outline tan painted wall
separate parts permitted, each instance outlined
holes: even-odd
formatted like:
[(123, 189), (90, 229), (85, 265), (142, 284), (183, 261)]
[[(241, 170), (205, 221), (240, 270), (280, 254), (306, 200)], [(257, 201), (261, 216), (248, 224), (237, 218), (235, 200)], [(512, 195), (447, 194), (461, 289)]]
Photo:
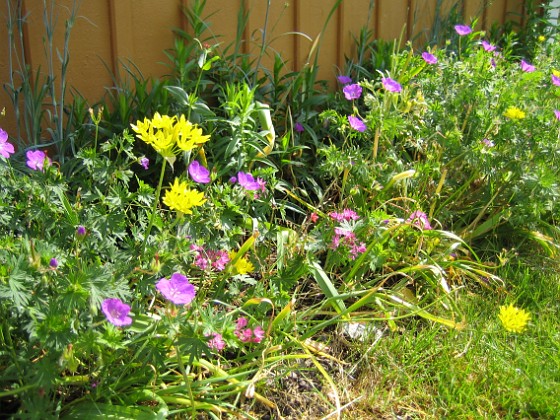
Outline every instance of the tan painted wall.
[[(169, 63), (163, 51), (173, 46), (173, 27), (188, 30), (186, 18), (180, 10), (193, 1), (185, 0), (79, 0), (78, 18), (71, 32), (68, 83), (92, 103), (101, 99), (104, 91), (114, 85), (111, 73), (123, 73), (120, 63), (134, 63), (145, 76), (163, 76), (168, 70), (164, 63)], [(397, 38), (403, 33), (405, 38), (422, 33), (423, 29), (429, 27), (434, 17), (436, 0), (343, 0), (323, 33), (319, 58), (319, 78), (332, 81), (344, 63), (344, 56), (352, 56), (352, 34), (357, 34), (364, 25), (371, 29), (375, 37), (383, 39)], [(290, 69), (300, 69), (306, 62), (314, 41), (320, 36), (325, 21), (336, 0), (271, 0), (266, 38), (270, 44), (263, 65), (270, 66), (274, 52), (280, 52)], [(243, 52), (256, 53), (260, 50), (268, 0), (207, 0), (204, 16), (209, 16), (210, 30), (225, 47), (235, 38), (239, 6), (242, 4), (250, 10), (249, 22), (244, 34)], [(23, 38), (26, 51), (25, 60), (35, 71), (40, 66), (42, 73), (48, 68), (44, 47), (45, 29), (43, 22), (43, 0), (21, 0), (27, 17)], [(511, 17), (510, 12), (522, 12), (523, 0), (464, 0), (463, 12), (467, 22), (478, 15), (478, 28), (483, 29)], [(3, 84), (10, 82), (8, 33), (6, 22), (8, 14), (8, 2), (2, 2), (0, 9), (0, 78)], [(75, 0), (45, 0), (48, 5), (52, 4), (58, 17), (55, 36), (55, 45), (61, 52), (63, 44), (64, 23)], [(0, 97), (0, 109), (5, 106), (7, 115), (0, 123), (9, 133), (14, 133), (15, 119), (8, 95), (2, 90)], [(60, 75), (60, 65), (55, 56), (54, 75)], [(14, 8), (19, 0), (8, 0)], [(446, 0), (447, 8), (454, 0)], [(421, 43), (425, 39), (420, 35), (418, 39)]]

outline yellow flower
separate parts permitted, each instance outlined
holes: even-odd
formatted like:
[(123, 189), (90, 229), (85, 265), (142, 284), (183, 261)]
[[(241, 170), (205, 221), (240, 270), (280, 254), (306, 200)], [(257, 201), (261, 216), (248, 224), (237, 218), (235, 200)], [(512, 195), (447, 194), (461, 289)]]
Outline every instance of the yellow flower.
[(524, 119), (526, 115), (525, 112), (518, 108), (513, 106), (511, 106), (505, 111), (504, 116), (513, 120)]
[(521, 333), (526, 328), (527, 324), (530, 319), (530, 314), (522, 309), (516, 308), (511, 304), (508, 306), (501, 306), (500, 309), (499, 318), (503, 325), (506, 330), (512, 332)]
[(184, 115), (182, 114), (175, 127), (175, 133), (177, 141), (177, 146), (183, 151), (189, 151), (202, 144), (208, 141), (210, 137), (209, 135), (203, 136), (202, 131), (197, 125), (192, 123), (185, 119)]
[(560, 71), (556, 70), (553, 69), (552, 72), (554, 76), (559, 77), (560, 77)]
[(163, 199), (163, 201), (169, 208), (185, 214), (191, 214), (192, 212), (191, 208), (194, 207), (201, 206), (206, 200), (203, 193), (188, 188), (188, 185), (186, 181), (181, 182), (176, 178), (170, 190), (167, 191)]
[[(246, 274), (250, 272), (254, 271), (254, 267), (252, 263), (246, 258), (244, 257), (240, 257), (235, 263), (232, 268), (233, 268), (233, 274)], [(234, 259), (237, 253), (234, 251), (230, 251), (228, 255), (231, 261)]]
[(544, 42), (546, 39), (546, 37), (542, 35), (538, 36), (538, 41), (540, 42)]

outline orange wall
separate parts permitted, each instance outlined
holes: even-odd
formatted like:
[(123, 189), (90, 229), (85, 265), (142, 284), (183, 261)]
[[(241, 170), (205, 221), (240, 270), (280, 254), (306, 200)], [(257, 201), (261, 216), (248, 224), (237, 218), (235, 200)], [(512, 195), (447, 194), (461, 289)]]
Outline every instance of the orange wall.
[[(173, 28), (188, 29), (187, 21), (181, 10), (193, 0), (78, 0), (78, 17), (72, 29), (70, 39), (70, 60), (67, 77), (69, 85), (93, 103), (101, 99), (105, 90), (114, 85), (112, 74), (123, 74), (122, 64), (134, 63), (144, 76), (162, 76), (168, 72), (168, 60), (163, 51), (173, 46)], [(352, 56), (353, 38), (364, 25), (371, 29), (375, 37), (383, 39), (397, 38), (404, 32), (404, 38), (419, 34), (418, 41), (424, 42), (422, 34), (434, 19), (436, 0), (343, 0), (323, 32), (325, 21), (336, 0), (272, 0), (268, 18), (268, 30), (265, 41), (269, 46), (262, 64), (270, 67), (275, 52), (280, 52), (289, 69), (301, 69), (308, 61), (310, 51), (317, 37), (322, 37), (319, 54), (319, 77), (332, 82), (344, 63), (344, 56)], [(235, 39), (239, 6), (243, 5), (250, 10), (248, 25), (243, 34), (243, 51), (257, 54), (261, 47), (268, 0), (207, 0), (204, 17), (209, 17), (210, 32), (224, 48)], [(44, 47), (43, 0), (22, 0), (27, 17), (24, 33), (25, 59), (32, 68), (45, 74), (48, 67)], [(478, 15), (480, 29), (488, 28), (495, 22), (503, 22), (511, 11), (521, 12), (523, 0), (464, 0), (463, 11), (467, 22)], [(0, 9), (0, 76), (2, 84), (10, 82), (8, 58), (9, 42), (6, 21), (8, 14), (7, 2), (2, 2)], [(46, 0), (47, 5), (52, 3), (58, 19), (55, 35), (55, 44), (59, 51), (63, 50), (64, 26), (75, 0)], [(3, 89), (0, 98), (0, 108), (6, 106), (6, 117), (0, 121), (0, 125), (10, 133), (15, 133), (15, 119), (9, 97)], [(55, 55), (54, 74), (60, 78), (60, 64)], [(8, 0), (15, 7), (17, 0)], [(488, 9), (483, 9), (486, 4), (492, 4)], [(66, 99), (72, 99), (69, 91)], [(447, 0), (446, 7), (453, 3)]]

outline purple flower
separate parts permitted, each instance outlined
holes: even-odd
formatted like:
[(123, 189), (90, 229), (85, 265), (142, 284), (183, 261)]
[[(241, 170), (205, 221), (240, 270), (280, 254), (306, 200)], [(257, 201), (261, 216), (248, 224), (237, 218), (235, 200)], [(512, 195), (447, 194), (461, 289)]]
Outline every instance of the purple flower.
[(59, 264), (56, 258), (51, 258), (50, 263), (49, 261), (49, 266), (54, 269), (56, 269), (57, 268)]
[(114, 325), (119, 327), (124, 326), (130, 325), (132, 323), (132, 319), (128, 315), (130, 311), (130, 306), (124, 303), (118, 298), (111, 298), (105, 299), (102, 303), (102, 309), (108, 321)]
[(26, 152), (27, 161), (26, 163), (29, 168), (36, 170), (43, 171), (44, 169), (45, 161), (49, 165), (53, 162), (47, 156), (45, 152), (38, 150), (30, 150)]
[(301, 123), (297, 122), (296, 122), (294, 126), (295, 131), (299, 133), (301, 133), (305, 131), (305, 129)]
[(191, 177), (195, 182), (205, 184), (210, 182), (209, 171), (196, 160), (195, 160), (188, 166), (188, 171)]
[(467, 25), (455, 25), (454, 28), (458, 35), (463, 36), (470, 34), (472, 31), (471, 27)]
[(5, 158), (9, 158), (12, 153), (13, 155), (14, 151), (14, 146), (10, 143), (8, 141), (8, 135), (6, 131), (0, 128), (0, 155), (4, 157)]
[(423, 52), (422, 55), (423, 60), (428, 64), (436, 64), (438, 60), (437, 59), (434, 55), (428, 52)]
[(83, 225), (79, 225), (76, 230), (77, 235), (80, 236), (84, 236), (86, 233), (86, 229)]
[(412, 224), (417, 226), (421, 228), (423, 230), (431, 230), (432, 228), (429, 222), (427, 215), (423, 212), (418, 210), (412, 213), (407, 220), (407, 222), (411, 222)]
[(155, 288), (168, 300), (177, 305), (188, 305), (195, 297), (196, 292), (194, 286), (189, 282), (187, 277), (180, 273), (178, 271), (172, 275), (170, 279), (163, 278), (158, 281)]
[(496, 46), (495, 46), (491, 44), (487, 41), (482, 39), (481, 44), (485, 51), (490, 52), (492, 52), (496, 50)]
[(348, 120), (351, 127), (356, 130), (360, 132), (364, 132), (366, 130), (366, 126), (362, 120), (358, 117), (352, 116), (348, 116)]
[(396, 81), (390, 78), (382, 78), (382, 83), (384, 88), (388, 91), (396, 93), (400, 93), (402, 90), (402, 86)]
[(520, 67), (521, 65), (521, 70), (525, 72), (534, 72), (536, 67), (528, 63), (523, 60), (521, 60)]
[(552, 75), (551, 77), (553, 85), (558, 86), (560, 86), (560, 77), (554, 76), (556, 75)]
[(485, 146), (489, 148), (494, 147), (494, 142), (486, 138), (482, 140), (482, 142)]
[(560, 120), (560, 110), (554, 110), (555, 118), (556, 116), (557, 120)]
[(149, 159), (146, 157), (141, 157), (139, 161), (140, 165), (146, 170), (148, 170), (149, 166)]
[(359, 220), (360, 216), (354, 211), (350, 209), (344, 209), (342, 213), (332, 212), (331, 211), (328, 215), (334, 220), (340, 222), (354, 220)]
[(249, 191), (253, 191), (258, 190), (264, 191), (266, 182), (260, 178), (255, 179), (252, 174), (239, 171), (237, 175), (237, 179), (240, 185), (245, 189)]
[(342, 84), (348, 84), (352, 83), (352, 79), (350, 77), (343, 75), (341, 75), (337, 77), (337, 80)]
[(343, 91), (344, 95), (347, 100), (352, 100), (359, 99), (362, 93), (362, 87), (358, 84), (349, 84), (345, 86), (344, 85)]
[(252, 341), (255, 343), (260, 343), (264, 337), (265, 335), (265, 331), (259, 326), (258, 326), (253, 329), (253, 336), (254, 336)]

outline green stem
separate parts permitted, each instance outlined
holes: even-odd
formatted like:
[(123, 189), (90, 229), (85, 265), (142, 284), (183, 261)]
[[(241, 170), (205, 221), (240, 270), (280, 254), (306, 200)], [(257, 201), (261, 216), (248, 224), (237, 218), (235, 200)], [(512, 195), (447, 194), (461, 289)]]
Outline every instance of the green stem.
[(194, 402), (194, 398), (191, 385), (190, 380), (185, 369), (184, 363), (183, 362), (181, 356), (180, 350), (178, 346), (175, 347), (176, 350), (177, 358), (179, 368), (182, 374), (189, 393), (189, 397), (191, 401), (191, 418), (193, 418), (194, 420), (196, 414), (196, 410)]
[(146, 250), (147, 241), (154, 223), (157, 209), (159, 202), (162, 187), (167, 161), (164, 157), (159, 180), (155, 198), (152, 208), (152, 212), (149, 223), (148, 228), (145, 234), (144, 241), (142, 247), (142, 254), (143, 256)]

